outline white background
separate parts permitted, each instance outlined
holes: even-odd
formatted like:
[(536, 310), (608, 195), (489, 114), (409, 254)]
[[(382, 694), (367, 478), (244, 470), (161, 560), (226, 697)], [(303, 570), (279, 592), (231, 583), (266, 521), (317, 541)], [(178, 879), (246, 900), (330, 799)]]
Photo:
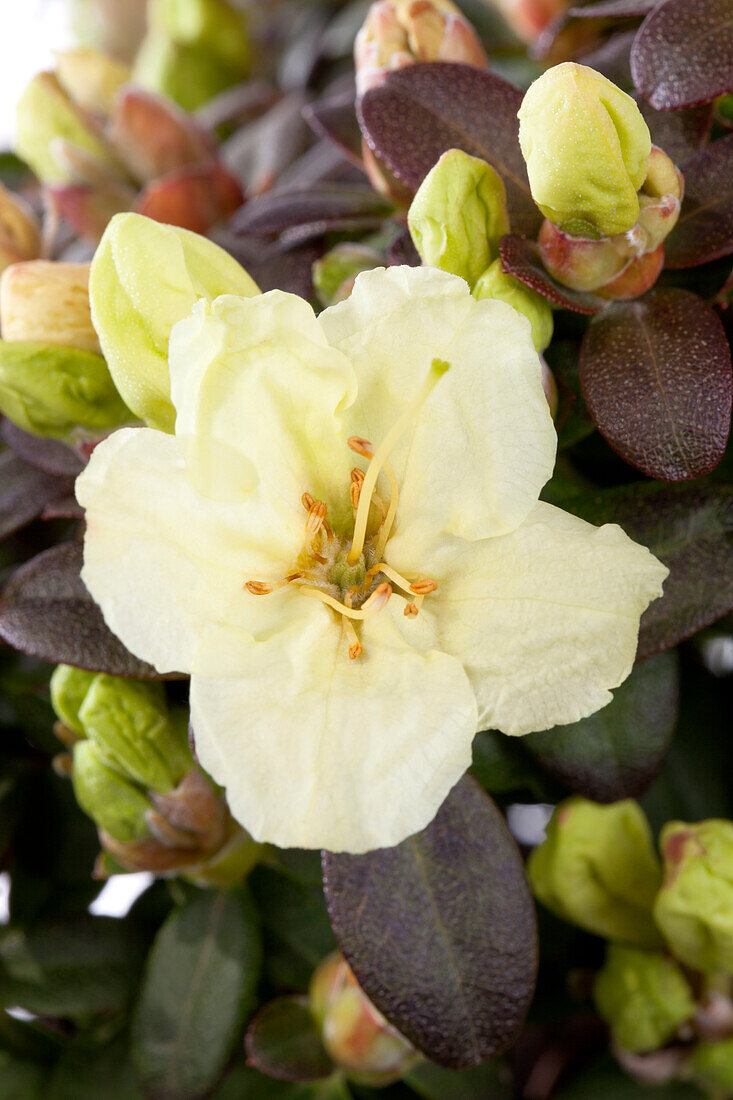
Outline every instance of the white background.
[(72, 44), (69, 13), (71, 0), (0, 0), (0, 13), (3, 18), (3, 28), (0, 34), (0, 151), (11, 147), (14, 128), (15, 105), (24, 87), (37, 71), (53, 66), (53, 51), (66, 48)]

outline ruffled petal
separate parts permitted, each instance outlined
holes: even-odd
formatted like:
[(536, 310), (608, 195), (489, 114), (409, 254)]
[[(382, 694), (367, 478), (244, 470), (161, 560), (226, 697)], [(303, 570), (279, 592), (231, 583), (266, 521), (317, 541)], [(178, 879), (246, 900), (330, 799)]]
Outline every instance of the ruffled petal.
[(377, 446), (401, 414), (416, 397), (435, 359), (451, 364), (390, 457), (401, 488), (396, 530), (420, 523), (427, 532), (452, 534), (471, 540), (503, 534), (516, 528), (532, 509), (554, 466), (556, 436), (541, 383), (541, 367), (526, 319), (504, 303), (493, 300), (475, 301), (463, 279), (434, 269), (397, 267), (360, 273), (350, 298), (324, 311), (318, 318), (331, 344), (351, 358), (358, 381), (358, 397), (347, 413), (350, 433), (364, 436)]
[(278, 845), (357, 852), (393, 845), (427, 825), (471, 761), (471, 743), (476, 727), (476, 705), (469, 681), (458, 660), (434, 650), (422, 652), (407, 645), (386, 609), (359, 626), (364, 653), (354, 661), (347, 658), (348, 642), (334, 614), (321, 607), (322, 615), (276, 639), (253, 645), (246, 676), (234, 681), (192, 677), (191, 710), (197, 753), (203, 766), (225, 787), (232, 813), (256, 839)]

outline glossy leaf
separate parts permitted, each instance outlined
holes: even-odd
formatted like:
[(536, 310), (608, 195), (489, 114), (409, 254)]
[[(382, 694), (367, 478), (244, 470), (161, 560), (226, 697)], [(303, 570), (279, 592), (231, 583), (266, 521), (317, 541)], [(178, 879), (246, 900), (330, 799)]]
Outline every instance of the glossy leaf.
[(525, 738), (509, 737), (495, 730), (477, 732), (473, 742), (471, 774), (492, 797), (505, 800), (510, 794), (521, 801), (521, 796), (529, 795), (532, 801), (551, 801), (551, 796), (545, 776), (525, 747)]
[(672, 737), (677, 716), (678, 687), (677, 664), (674, 654), (662, 653), (639, 663), (624, 683), (615, 690), (613, 701), (590, 717), (576, 723), (528, 735), (522, 743), (552, 775), (571, 790), (595, 801), (607, 803), (637, 796), (647, 788), (661, 766)]
[(8, 420), (4, 420), (0, 428), (0, 438), (21, 458), (27, 463), (47, 473), (60, 477), (75, 478), (85, 466), (78, 454), (65, 444), (57, 440), (40, 438), (24, 431)]
[(158, 934), (150, 954), (144, 982), (133, 1019), (133, 1057), (144, 1092), (171, 1100), (195, 1100), (208, 1092), (220, 1077), (252, 1001), (261, 966), (261, 947), (258, 925), (246, 895), (201, 890), (168, 917)]
[(50, 548), (19, 568), (0, 591), (0, 637), (23, 653), (54, 663), (65, 663), (89, 670), (143, 679), (158, 676), (153, 667), (130, 654), (105, 624), (102, 614), (81, 581), (82, 549), (81, 544), (69, 542)]
[(291, 1081), (309, 1081), (327, 1077), (333, 1069), (333, 1065), (322, 1044), (315, 1021), (309, 1007), (307, 997), (278, 997), (265, 1006), (250, 1023), (246, 1034), (245, 1045), (249, 1065), (274, 1078)]
[(700, 265), (733, 253), (733, 133), (713, 143), (689, 159), (683, 166), (685, 181), (685, 193), (681, 213), (677, 224), (665, 243), (665, 258), (667, 267), (682, 268)]
[(730, 351), (722, 324), (712, 308), (695, 295), (682, 289), (655, 289), (640, 300), (614, 303), (591, 323), (581, 348), (580, 379), (586, 404), (594, 422), (614, 450), (630, 464), (650, 476), (669, 481), (692, 479), (712, 470), (723, 456), (729, 432), (733, 391)]
[(642, 617), (637, 657), (643, 657), (672, 647), (733, 609), (733, 489), (729, 486), (673, 485), (639, 483), (608, 490), (568, 497), (561, 506), (594, 524), (618, 523), (632, 539), (648, 547), (671, 571), (664, 584), (664, 596), (650, 605)]
[(70, 493), (73, 488), (73, 481), (52, 476), (30, 465), (11, 451), (0, 453), (0, 540), (20, 529), (42, 514), (47, 505)]
[(555, 305), (583, 314), (594, 314), (603, 309), (606, 303), (601, 299), (589, 293), (573, 290), (562, 285), (550, 276), (543, 265), (537, 244), (515, 234), (507, 234), (500, 242), (499, 249), (503, 270), (511, 274), (531, 288), (541, 294)]
[(658, 109), (673, 110), (708, 102), (733, 89), (733, 11), (729, 0), (665, 0), (654, 8), (644, 21), (635, 41), (631, 56), (632, 75), (636, 88)]
[(652, 142), (663, 150), (678, 166), (682, 166), (693, 156), (705, 147), (711, 129), (713, 117), (713, 109), (711, 104), (675, 111), (661, 111), (654, 108), (647, 102), (642, 99), (639, 103), (640, 110), (649, 128)]
[(317, 101), (306, 106), (303, 110), (303, 117), (319, 137), (327, 139), (339, 148), (348, 159), (357, 164), (361, 165), (361, 133), (356, 115), (354, 94)]
[(275, 235), (294, 227), (309, 228), (311, 236), (320, 235), (332, 228), (345, 228), (353, 221), (366, 222), (365, 228), (376, 227), (393, 211), (392, 204), (379, 196), (369, 187), (332, 184), (300, 190), (272, 192), (250, 202), (230, 220), (229, 229), (236, 234), (259, 236)]
[(443, 62), (407, 66), (390, 74), (382, 85), (367, 92), (360, 101), (359, 114), (361, 129), (372, 150), (403, 183), (415, 191), (442, 154), (452, 148), (459, 148), (490, 163), (501, 175), (506, 186), (508, 207), (513, 231), (534, 236), (541, 225), (541, 216), (531, 197), (525, 164), (519, 147), (517, 114), (523, 98), (522, 91), (492, 73), (467, 65)]
[(536, 924), (521, 857), (500, 813), (474, 780), (466, 778), (454, 788), (429, 827), (395, 847), (358, 855), (323, 853), (325, 898), (337, 940), (365, 993), (397, 1029), (434, 1061), (458, 1070), (482, 1062), (509, 1046), (521, 1027), (533, 990), (537, 963)]

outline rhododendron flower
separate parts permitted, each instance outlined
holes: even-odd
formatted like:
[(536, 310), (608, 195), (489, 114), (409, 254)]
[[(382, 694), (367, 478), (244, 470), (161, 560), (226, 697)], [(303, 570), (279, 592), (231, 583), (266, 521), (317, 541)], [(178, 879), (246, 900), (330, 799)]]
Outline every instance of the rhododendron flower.
[(316, 316), (303, 299), (277, 291), (248, 298), (227, 295), (199, 302), (171, 333), (169, 363), (176, 434), (143, 428), (120, 429), (97, 447), (76, 488), (87, 515), (84, 580), (116, 635), (160, 671), (191, 674), (191, 716), (199, 761), (226, 790), (232, 812), (256, 839), (281, 845), (359, 851), (394, 844), (425, 826), (470, 763), (474, 732), (491, 726), (515, 735), (577, 720), (605, 705), (632, 668), (641, 612), (660, 592), (666, 568), (613, 524), (599, 529), (537, 499), (553, 468), (556, 441), (528, 321), (503, 302), (473, 299), (464, 280), (432, 269), (392, 268), (359, 274), (350, 298)]

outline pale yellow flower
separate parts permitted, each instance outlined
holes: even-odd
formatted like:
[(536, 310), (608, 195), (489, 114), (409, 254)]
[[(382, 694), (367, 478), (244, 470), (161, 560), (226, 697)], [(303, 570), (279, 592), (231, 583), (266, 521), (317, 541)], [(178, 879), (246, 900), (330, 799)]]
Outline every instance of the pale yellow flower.
[(537, 499), (553, 468), (556, 441), (527, 320), (503, 302), (473, 300), (463, 279), (432, 269), (393, 268), (360, 273), (350, 298), (316, 316), (304, 300), (281, 292), (200, 300), (171, 333), (169, 361), (175, 435), (147, 428), (123, 429), (98, 446), (77, 484), (78, 499), (87, 510), (84, 579), (113, 631), (137, 654), (163, 671), (191, 674), (191, 716), (200, 762), (226, 790), (232, 812), (255, 838), (281, 845), (354, 851), (393, 845), (426, 825), (470, 762), (475, 731), (493, 726), (513, 735), (574, 721), (604, 706), (633, 666), (640, 613), (660, 592), (666, 569), (614, 525), (597, 529)]

